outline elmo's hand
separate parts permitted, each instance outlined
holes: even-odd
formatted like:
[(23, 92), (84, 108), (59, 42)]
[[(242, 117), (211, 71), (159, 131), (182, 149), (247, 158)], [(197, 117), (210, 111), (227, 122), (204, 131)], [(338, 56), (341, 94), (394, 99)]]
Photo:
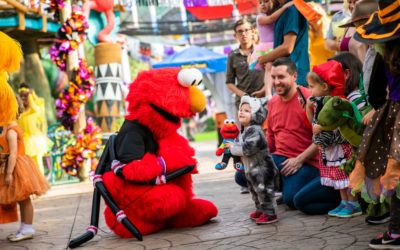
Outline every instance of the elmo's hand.
[(223, 148), (218, 148), (216, 152), (216, 155), (219, 156), (220, 156), (224, 153), (225, 149)]

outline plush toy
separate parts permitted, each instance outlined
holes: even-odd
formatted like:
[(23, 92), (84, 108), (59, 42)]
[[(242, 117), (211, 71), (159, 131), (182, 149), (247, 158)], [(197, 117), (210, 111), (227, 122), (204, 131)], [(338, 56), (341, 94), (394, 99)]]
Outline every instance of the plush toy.
[(226, 168), (230, 158), (232, 157), (233, 159), (235, 169), (241, 172), (244, 172), (244, 168), (240, 160), (240, 157), (231, 155), (229, 148), (225, 148), (226, 143), (229, 142), (234, 142), (234, 141), (238, 136), (240, 132), (238, 126), (236, 125), (234, 120), (228, 120), (228, 119), (224, 121), (224, 124), (221, 129), (220, 132), (223, 138), (223, 140), (221, 144), (217, 150), (216, 153), (217, 156), (221, 156), (223, 153), (223, 157), (222, 161), (215, 165), (215, 169), (220, 170), (222, 170)]
[[(355, 104), (345, 99), (336, 96), (334, 97), (326, 96), (323, 100), (323, 106), (321, 110), (318, 115), (318, 123), (322, 128), (322, 129), (327, 131), (331, 131), (338, 128), (341, 134), (353, 147), (353, 152), (357, 152), (357, 149), (361, 141), (364, 129), (364, 125), (360, 122), (363, 116), (364, 115), (371, 110), (370, 106), (366, 106), (360, 110), (358, 110)], [(345, 171), (348, 175), (353, 170), (355, 162), (355, 153), (353, 153), (352, 157), (344, 164), (340, 168)]]
[[(194, 198), (192, 175), (197, 173), (195, 153), (186, 139), (177, 133), (183, 117), (190, 117), (205, 108), (206, 100), (202, 92), (196, 87), (203, 80), (200, 71), (193, 69), (165, 68), (141, 72), (136, 79), (130, 86), (130, 91), (126, 99), (128, 103), (126, 118), (117, 136), (109, 139), (116, 145), (108, 146), (102, 156), (94, 178), (95, 190), (93, 201), (93, 208), (99, 205), (95, 203), (96, 191), (100, 193), (107, 203), (104, 214), (107, 226), (122, 238), (134, 236), (140, 240), (142, 235), (150, 234), (165, 228), (192, 227), (202, 225), (217, 215), (218, 211), (214, 204), (206, 200)], [(91, 225), (86, 233), (70, 242), (69, 247), (75, 247), (92, 238), (97, 231), (98, 221), (94, 220), (96, 209), (92, 209), (92, 216)], [(107, 162), (107, 166), (102, 168), (103, 162)]]
[(334, 97), (328, 97), (330, 96), (324, 98), (323, 102), (324, 104), (318, 116), (318, 123), (322, 128), (322, 129), (327, 131), (331, 131), (338, 128), (342, 136), (354, 147), (358, 147), (361, 141), (364, 128), (361, 122), (362, 116), (370, 111), (370, 107), (359, 111), (355, 105), (347, 100), (336, 96)]

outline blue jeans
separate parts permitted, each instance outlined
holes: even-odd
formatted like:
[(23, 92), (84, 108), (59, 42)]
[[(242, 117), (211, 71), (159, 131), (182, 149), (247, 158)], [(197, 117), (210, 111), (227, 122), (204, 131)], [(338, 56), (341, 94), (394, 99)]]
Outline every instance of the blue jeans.
[[(332, 188), (321, 185), (319, 170), (314, 167), (304, 163), (303, 165), (295, 174), (288, 176), (281, 175), (283, 200), (289, 207), (294, 208), (308, 214), (325, 214), (339, 205), (340, 201), (340, 193)], [(272, 155), (275, 163), (279, 170), (283, 169), (282, 163), (289, 158), (279, 155)]]
[(239, 186), (243, 187), (247, 187), (247, 180), (245, 174), (237, 171), (235, 173), (235, 181)]

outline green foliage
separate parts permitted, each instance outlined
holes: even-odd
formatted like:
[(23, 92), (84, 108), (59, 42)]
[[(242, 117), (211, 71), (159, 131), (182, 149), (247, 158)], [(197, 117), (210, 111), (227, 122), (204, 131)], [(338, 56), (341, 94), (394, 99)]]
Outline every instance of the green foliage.
[(215, 129), (214, 131), (210, 131), (197, 134), (194, 135), (195, 142), (210, 141), (217, 141), (218, 139), (217, 131)]
[(131, 76), (132, 80), (134, 80), (139, 72), (141, 71), (150, 69), (150, 65), (149, 64), (135, 59), (130, 57), (129, 60)]
[(215, 122), (213, 118), (211, 117), (209, 117), (206, 122), (206, 127), (205, 132), (216, 131), (215, 124)]

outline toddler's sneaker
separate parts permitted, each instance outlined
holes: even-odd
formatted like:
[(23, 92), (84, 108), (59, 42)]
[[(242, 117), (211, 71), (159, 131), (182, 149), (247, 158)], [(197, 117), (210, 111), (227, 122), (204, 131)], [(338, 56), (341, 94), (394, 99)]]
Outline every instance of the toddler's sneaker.
[(249, 217), (253, 220), (257, 220), (262, 214), (263, 213), (256, 210), (252, 212)]
[(223, 162), (221, 162), (215, 165), (215, 169), (220, 170), (222, 170), (226, 168), (227, 166), (227, 164)]
[(333, 216), (334, 217), (338, 216), (338, 214), (345, 206), (346, 205), (345, 202), (342, 201), (335, 209), (329, 211), (328, 214), (329, 216)]
[(357, 205), (355, 206), (349, 203), (347, 203), (344, 208), (339, 211), (336, 215), (338, 217), (344, 218), (348, 218), (357, 216), (362, 215), (362, 211), (360, 205)]
[(240, 190), (241, 195), (242, 194), (246, 194), (250, 192), (248, 188), (246, 187), (241, 187)]
[(376, 238), (371, 240), (369, 246), (370, 248), (375, 249), (400, 249), (400, 238), (392, 238), (391, 234), (389, 232), (385, 232), (384, 234), (376, 236), (378, 237)]
[(246, 172), (245, 171), (243, 164), (239, 162), (240, 163), (235, 163), (234, 166), (234, 168), (238, 171), (242, 173)]
[(256, 224), (260, 225), (264, 224), (268, 224), (273, 223), (278, 221), (278, 219), (276, 215), (269, 215), (262, 213), (264, 214), (261, 214), (259, 218), (255, 220)]

